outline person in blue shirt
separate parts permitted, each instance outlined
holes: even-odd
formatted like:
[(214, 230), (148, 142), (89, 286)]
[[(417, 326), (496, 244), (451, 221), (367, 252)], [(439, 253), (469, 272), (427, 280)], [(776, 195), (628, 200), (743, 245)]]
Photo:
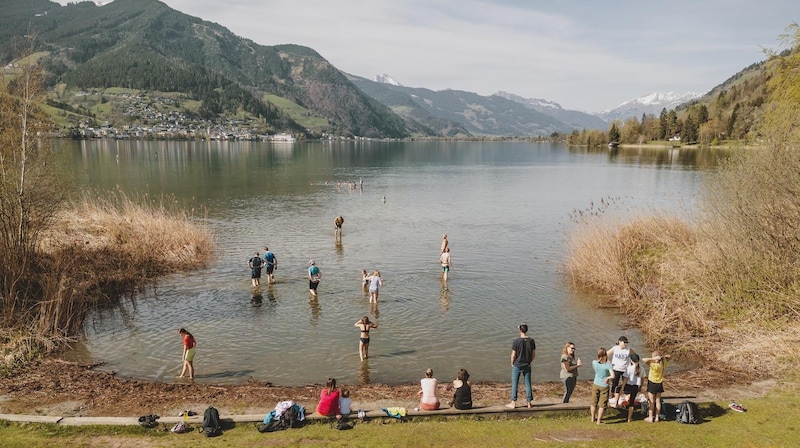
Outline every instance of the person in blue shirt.
[(309, 289), (312, 296), (317, 297), (317, 289), (319, 282), (321, 278), (321, 273), (314, 260), (310, 260), (309, 263), (308, 275), (309, 279)]
[(271, 252), (267, 246), (265, 246), (263, 256), (266, 266), (267, 279), (269, 284), (275, 283), (273, 271), (277, 268), (277, 259), (275, 255)]
[(590, 412), (592, 421), (601, 424), (604, 411), (607, 406), (609, 397), (609, 381), (613, 380), (613, 376), (611, 364), (608, 360), (608, 354), (605, 348), (600, 348), (597, 353), (597, 359), (592, 362), (595, 373), (592, 390), (590, 405)]

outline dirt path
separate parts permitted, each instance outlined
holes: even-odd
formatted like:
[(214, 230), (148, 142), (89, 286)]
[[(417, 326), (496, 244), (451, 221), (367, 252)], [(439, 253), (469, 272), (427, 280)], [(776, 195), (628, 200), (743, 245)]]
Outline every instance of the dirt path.
[[(176, 416), (184, 409), (201, 412), (209, 405), (217, 407), (221, 414), (267, 414), (278, 401), (291, 399), (311, 410), (316, 404), (321, 386), (279, 387), (264, 382), (250, 381), (242, 384), (221, 386), (204, 384), (155, 382), (115, 377), (113, 373), (99, 371), (89, 366), (52, 359), (48, 359), (36, 363), (28, 369), (0, 379), (0, 413), (9, 413), (60, 416), (137, 416), (151, 413)], [(732, 401), (765, 394), (776, 382), (768, 379), (758, 383), (747, 383), (745, 374), (695, 369), (669, 374), (665, 380), (666, 396), (698, 396), (720, 401)], [(373, 410), (388, 406), (416, 407), (419, 384), (400, 385), (369, 384), (365, 385), (343, 385), (351, 390), (353, 409)], [(498, 405), (509, 401), (509, 383), (478, 383), (473, 386), (473, 396), (476, 406)], [(563, 387), (561, 382), (538, 383), (534, 386), (536, 403), (560, 403)], [(591, 385), (589, 381), (579, 381), (571, 402), (576, 403), (588, 402)], [(450, 378), (441, 379), (439, 398), (445, 402), (450, 394), (442, 389)]]

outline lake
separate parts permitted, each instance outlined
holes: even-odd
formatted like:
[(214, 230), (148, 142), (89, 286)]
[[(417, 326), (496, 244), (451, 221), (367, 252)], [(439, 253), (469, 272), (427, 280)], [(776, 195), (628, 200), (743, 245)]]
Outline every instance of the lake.
[[(610, 154), (546, 143), (510, 142), (402, 142), (319, 141), (296, 143), (137, 141), (62, 141), (69, 156), (69, 166), (78, 185), (104, 190), (119, 187), (130, 194), (174, 195), (206, 220), (216, 236), (217, 255), (210, 266), (163, 278), (131, 301), (93, 313), (87, 321), (85, 338), (63, 357), (83, 362), (104, 362), (102, 368), (129, 377), (173, 382), (180, 370), (182, 346), (177, 330), (185, 326), (198, 340), (196, 364), (197, 382), (223, 384), (254, 380), (287, 386), (324, 383), (331, 376), (341, 383), (405, 383), (417, 381), (429, 366), (443, 382), (453, 378), (459, 368), (468, 368), (474, 381), (510, 381), (509, 354), (518, 323), (527, 322), (538, 349), (533, 369), (534, 381), (558, 380), (560, 351), (567, 341), (574, 342), (585, 366), (579, 371), (584, 380), (593, 376), (589, 363), (598, 347), (612, 346), (620, 335), (627, 334), (633, 348), (645, 353), (638, 331), (623, 329), (624, 317), (597, 307), (598, 298), (573, 292), (562, 274), (566, 236), (572, 226), (571, 214), (611, 198), (623, 210), (646, 210), (658, 208), (689, 214), (704, 178), (713, 172), (718, 155), (711, 151), (671, 149), (621, 149)], [(278, 257), (277, 284), (252, 288), (246, 261), (266, 244)], [(362, 363), (358, 355), (359, 332), (352, 324), (366, 314), (380, 326), (371, 332), (370, 358)], [(377, 306), (371, 306), (361, 284), (361, 269), (380, 270), (384, 281)], [(446, 289), (442, 282), (438, 257), (443, 232), (449, 236), (453, 267)], [(322, 272), (318, 299), (310, 297), (306, 269), (313, 258)], [(339, 214), (345, 219), (341, 244), (335, 243), (333, 220)]]

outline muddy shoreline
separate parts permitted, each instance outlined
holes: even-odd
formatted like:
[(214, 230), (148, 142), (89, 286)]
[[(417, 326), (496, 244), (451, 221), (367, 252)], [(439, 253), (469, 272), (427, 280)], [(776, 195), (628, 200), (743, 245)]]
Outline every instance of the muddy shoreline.
[[(0, 413), (63, 416), (136, 416), (151, 413), (162, 415), (177, 415), (184, 409), (200, 412), (210, 405), (217, 407), (222, 414), (267, 414), (278, 401), (291, 399), (311, 410), (316, 405), (322, 385), (283, 387), (253, 380), (234, 385), (217, 385), (180, 382), (169, 383), (117, 377), (112, 373), (100, 371), (91, 366), (50, 358), (33, 363), (26, 369), (2, 378), (0, 382)], [(739, 400), (746, 396), (760, 396), (770, 389), (775, 381), (767, 380), (756, 384), (748, 382), (749, 377), (745, 372), (725, 371), (697, 368), (669, 374), (665, 380), (665, 396), (701, 397), (714, 400)], [(354, 409), (377, 409), (388, 406), (405, 406), (413, 409), (418, 399), (419, 384), (415, 383), (391, 385), (382, 384), (339, 385), (350, 389)], [(487, 406), (503, 404), (509, 401), (510, 383), (483, 383), (477, 380), (473, 387), (473, 398), (476, 406)], [(559, 403), (564, 387), (559, 381), (534, 384), (535, 403)], [(589, 372), (584, 371), (573, 395), (572, 403), (588, 403), (591, 387)], [(450, 394), (443, 389), (452, 378), (440, 379), (439, 399), (446, 402)]]

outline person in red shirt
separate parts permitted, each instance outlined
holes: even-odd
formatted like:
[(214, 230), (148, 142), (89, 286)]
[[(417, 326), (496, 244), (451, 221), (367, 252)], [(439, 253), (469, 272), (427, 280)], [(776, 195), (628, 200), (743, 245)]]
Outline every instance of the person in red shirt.
[(324, 416), (340, 418), (341, 416), (339, 408), (339, 392), (336, 387), (336, 380), (333, 378), (328, 378), (327, 383), (325, 388), (323, 388), (320, 394), (320, 400), (316, 410), (317, 413)]
[(190, 380), (194, 378), (194, 373), (193, 360), (195, 356), (195, 351), (196, 343), (195, 339), (191, 333), (182, 327), (179, 331), (179, 333), (183, 338), (183, 353), (182, 357), (183, 363), (183, 368), (179, 378), (184, 378), (188, 370)]

